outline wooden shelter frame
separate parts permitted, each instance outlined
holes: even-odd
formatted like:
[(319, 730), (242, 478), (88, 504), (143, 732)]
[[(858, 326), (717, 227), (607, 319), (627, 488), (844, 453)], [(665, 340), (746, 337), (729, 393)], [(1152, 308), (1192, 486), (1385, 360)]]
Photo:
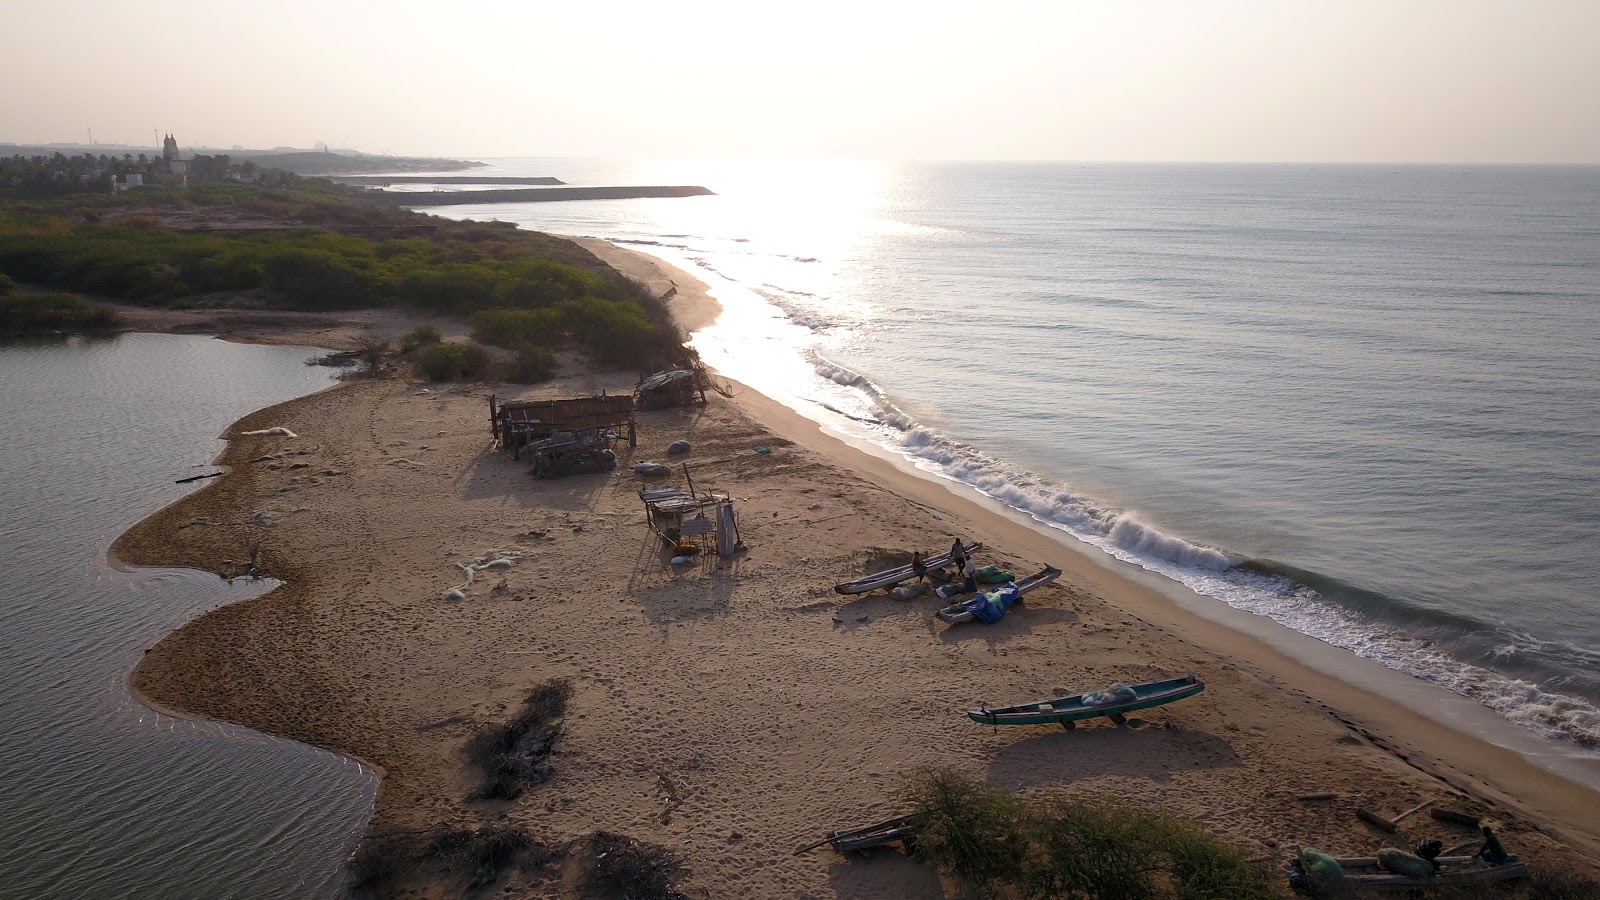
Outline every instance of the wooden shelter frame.
[(597, 436), (607, 431), (619, 435), (625, 431), (630, 447), (637, 446), (637, 438), (633, 398), (629, 396), (605, 396), (559, 400), (514, 401), (499, 402), (495, 395), (489, 397), (491, 433), (500, 449), (517, 459), (528, 444), (561, 433), (581, 434), (592, 433)]

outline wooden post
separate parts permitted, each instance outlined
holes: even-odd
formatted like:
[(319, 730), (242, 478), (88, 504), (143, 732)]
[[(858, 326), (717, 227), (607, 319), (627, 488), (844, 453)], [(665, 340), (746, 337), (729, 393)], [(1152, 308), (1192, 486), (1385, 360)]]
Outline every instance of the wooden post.
[(489, 402), (491, 413), (491, 432), (496, 443), (500, 443), (499, 422), (495, 395), (491, 394), (489, 398)]
[(1386, 832), (1393, 833), (1397, 831), (1397, 823), (1376, 813), (1363, 808), (1359, 808), (1354, 811), (1357, 817)]
[(1449, 822), (1475, 828), (1480, 827), (1481, 821), (1479, 817), (1449, 809), (1436, 807), (1430, 810), (1430, 816), (1436, 820)]
[(692, 498), (697, 499), (695, 487), (691, 475), (690, 477), (689, 468), (685, 462), (682, 467), (690, 490), (690, 494)]

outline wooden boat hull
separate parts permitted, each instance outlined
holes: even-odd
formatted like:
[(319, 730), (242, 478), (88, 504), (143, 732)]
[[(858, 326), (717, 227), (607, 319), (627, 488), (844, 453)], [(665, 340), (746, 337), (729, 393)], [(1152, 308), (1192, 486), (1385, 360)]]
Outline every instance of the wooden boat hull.
[(798, 855), (820, 846), (825, 843), (840, 853), (856, 852), (861, 853), (876, 847), (899, 841), (908, 844), (915, 838), (916, 829), (914, 816), (904, 815), (870, 825), (852, 829), (828, 831), (823, 840), (799, 847), (794, 853)]
[(1527, 874), (1528, 865), (1513, 855), (1507, 863), (1493, 867), (1475, 857), (1456, 856), (1439, 858), (1441, 871), (1427, 878), (1394, 874), (1382, 868), (1375, 857), (1336, 858), (1343, 872), (1345, 885), (1375, 891), (1411, 891), (1441, 887), (1483, 884), (1522, 877)]
[[(1061, 575), (1061, 570), (1049, 566), (1036, 573), (1016, 582), (1019, 598), (1035, 588), (1054, 581)], [(938, 610), (937, 615), (941, 620), (954, 624), (974, 621), (975, 615), (965, 607), (964, 600)]]
[(1096, 717), (1118, 718), (1130, 712), (1159, 706), (1196, 695), (1204, 690), (1205, 684), (1192, 674), (1134, 686), (1135, 698), (1128, 701), (1097, 706), (1086, 704), (1083, 695), (1048, 700), (998, 709), (981, 708), (966, 713), (973, 721), (991, 725), (1069, 724), (1076, 721)]
[[(848, 595), (864, 593), (880, 588), (892, 587), (917, 576), (908, 563), (907, 565), (869, 575), (856, 581), (837, 584), (834, 589), (839, 594)], [(951, 554), (947, 551), (942, 554), (928, 557), (923, 561), (926, 571), (935, 570), (949, 564), (951, 560)], [(980, 541), (964, 545), (964, 551), (969, 557), (984, 547)]]

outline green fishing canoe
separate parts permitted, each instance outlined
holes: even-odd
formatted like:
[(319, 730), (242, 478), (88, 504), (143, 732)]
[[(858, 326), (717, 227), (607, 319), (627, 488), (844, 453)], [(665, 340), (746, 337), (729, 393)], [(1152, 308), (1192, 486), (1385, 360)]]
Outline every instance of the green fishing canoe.
[(1107, 717), (1120, 724), (1126, 713), (1167, 704), (1201, 693), (1206, 686), (1192, 672), (1184, 676), (1130, 686), (1127, 693), (1100, 691), (1069, 697), (1049, 699), (1016, 706), (991, 709), (985, 705), (966, 713), (973, 721), (991, 725), (1018, 725), (1059, 723), (1069, 730), (1075, 721), (1095, 717)]

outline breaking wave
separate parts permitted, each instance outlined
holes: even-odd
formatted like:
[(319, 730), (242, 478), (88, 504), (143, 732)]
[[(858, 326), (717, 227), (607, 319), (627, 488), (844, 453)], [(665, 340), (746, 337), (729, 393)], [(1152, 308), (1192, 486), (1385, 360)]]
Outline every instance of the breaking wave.
[[(958, 482), (1115, 557), (1174, 580), (1199, 593), (1435, 684), (1483, 703), (1507, 719), (1543, 735), (1600, 750), (1600, 707), (1583, 699), (1539, 687), (1554, 671), (1538, 671), (1528, 678), (1467, 662), (1451, 649), (1467, 651), (1486, 635), (1505, 638), (1477, 621), (1414, 609), (1396, 600), (1268, 560), (1250, 559), (1173, 535), (1131, 511), (1115, 509), (1065, 485), (999, 460), (923, 425), (896, 404), (867, 376), (810, 351), (806, 356), (819, 377), (853, 392), (862, 400), (865, 414), (848, 413), (834, 403), (823, 406), (867, 428), (869, 438), (896, 451), (925, 472)], [(1503, 660), (1530, 649), (1514, 637), (1512, 642), (1475, 656), (1495, 655)], [(1399, 618), (1413, 619), (1404, 630), (1392, 626)]]

